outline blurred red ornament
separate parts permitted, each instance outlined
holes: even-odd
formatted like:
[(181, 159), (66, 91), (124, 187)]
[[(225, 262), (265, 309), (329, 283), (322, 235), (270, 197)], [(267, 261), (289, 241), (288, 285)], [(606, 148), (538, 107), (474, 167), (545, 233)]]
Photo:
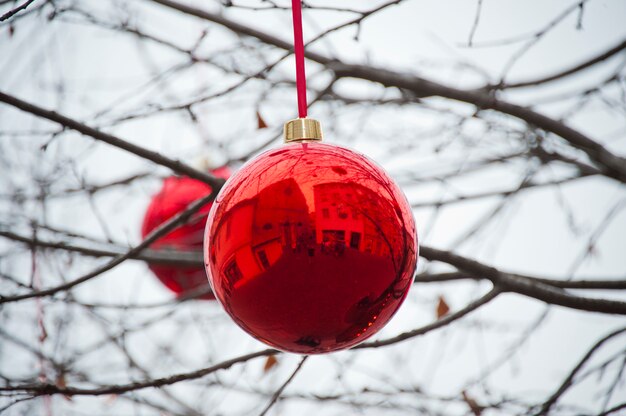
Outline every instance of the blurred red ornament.
[[(183, 211), (187, 206), (196, 200), (205, 196), (211, 192), (211, 187), (203, 182), (186, 177), (171, 176), (164, 180), (162, 188), (151, 200), (144, 217), (141, 233), (144, 238), (154, 229), (167, 220)], [(208, 283), (206, 273), (203, 267), (151, 263), (149, 267), (162, 283), (177, 295), (182, 295), (187, 293), (206, 289), (206, 293), (200, 296), (199, 299), (211, 300), (215, 298)], [(207, 204), (194, 215), (189, 222), (177, 228), (159, 239), (149, 247), (152, 249), (161, 250), (173, 250), (185, 252), (201, 252), (207, 216), (212, 204)], [(214, 175), (226, 179), (230, 176), (230, 171), (226, 166), (212, 171)]]
[(417, 259), (417, 236), (411, 209), (402, 192), (380, 167), (365, 157), (345, 148), (314, 142), (296, 142), (264, 153), (248, 163), (228, 181), (218, 196), (209, 216), (204, 256), (210, 281), (217, 298), (237, 324), (257, 339), (281, 350), (305, 354), (324, 353), (352, 347), (379, 331), (391, 318), (404, 300), (412, 283)]

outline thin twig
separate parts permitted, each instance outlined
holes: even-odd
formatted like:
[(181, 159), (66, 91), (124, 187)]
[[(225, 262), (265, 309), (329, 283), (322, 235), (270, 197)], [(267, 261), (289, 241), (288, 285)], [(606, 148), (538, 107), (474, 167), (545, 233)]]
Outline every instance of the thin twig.
[[(336, 59), (314, 52), (309, 49), (306, 53), (306, 57), (323, 65), (334, 72), (338, 78), (349, 77), (376, 82), (388, 87), (395, 87), (414, 93), (417, 97), (438, 96), (471, 104), (483, 110), (493, 110), (510, 115), (561, 137), (577, 148), (585, 152), (590, 158), (603, 167), (602, 172), (607, 176), (626, 183), (626, 159), (612, 153), (602, 145), (581, 132), (560, 121), (539, 113), (528, 108), (495, 98), (493, 95), (476, 91), (458, 89), (411, 74), (405, 74), (379, 67), (368, 65), (348, 64)], [(253, 37), (263, 42), (288, 51), (292, 49), (291, 43), (264, 32), (231, 20), (223, 16), (170, 0), (151, 0), (154, 2), (183, 13), (219, 24), (238, 34)]]
[(112, 260), (89, 273), (66, 283), (47, 289), (14, 296), (0, 297), (0, 304), (19, 301), (32, 298), (50, 296), (59, 292), (65, 291), (94, 278), (109, 270), (110, 270), (129, 259), (136, 256), (158, 239), (173, 230), (180, 225), (186, 222), (192, 214), (196, 212), (214, 199), (218, 191), (214, 190), (210, 194), (193, 202), (182, 212), (163, 223), (155, 229), (139, 244), (126, 252), (115, 257)]
[(236, 364), (246, 362), (252, 359), (279, 353), (279, 352), (273, 349), (267, 349), (240, 356), (203, 369), (177, 375), (121, 385), (114, 385), (91, 389), (59, 387), (53, 384), (37, 384), (16, 386), (0, 387), (0, 391), (20, 391), (29, 392), (37, 396), (53, 394), (62, 394), (68, 396), (81, 395), (100, 396), (98, 395), (121, 394), (126, 392), (149, 388), (160, 387), (177, 383), (186, 380), (190, 380), (200, 378), (220, 370), (227, 369)]
[(452, 265), (461, 270), (488, 279), (505, 291), (513, 292), (551, 304), (559, 305), (575, 309), (612, 314), (626, 315), (626, 302), (606, 299), (590, 298), (572, 295), (564, 290), (557, 288), (533, 279), (529, 279), (524, 276), (504, 272), (495, 268), (448, 251), (440, 250), (425, 246), (420, 246), (420, 255), (432, 261), (440, 261)]
[(550, 409), (572, 384), (574, 378), (579, 371), (598, 349), (606, 342), (612, 338), (626, 332), (626, 327), (625, 327), (612, 332), (604, 337), (594, 344), (574, 368), (561, 385), (543, 404), (537, 415), (544, 415), (548, 413)]
[(24, 101), (6, 93), (0, 92), (0, 101), (34, 115), (57, 123), (100, 141), (104, 142), (129, 152), (160, 165), (167, 167), (176, 172), (204, 182), (215, 188), (221, 187), (225, 181), (210, 174), (198, 170), (178, 160), (174, 160), (166, 157), (157, 152), (152, 151), (121, 139), (111, 134), (105, 133), (65, 116)]
[(282, 384), (272, 397), (270, 401), (264, 409), (258, 416), (265, 416), (268, 412), (278, 400), (280, 396), (284, 390), (292, 381), (301, 369), (304, 363), (308, 358), (308, 356), (304, 356), (301, 360), (298, 365), (287, 380)]
[(482, 7), (482, 1), (484, 0), (478, 0), (477, 4), (477, 8), (473, 24), (470, 33), (468, 41), (468, 47), (472, 47), (473, 43), (473, 39), (479, 23)]
[(35, 0), (29, 0), (17, 7), (0, 16), (0, 21), (4, 21), (7, 20), (13, 16), (21, 11), (26, 9), (29, 5), (33, 3)]
[(406, 332), (394, 337), (388, 339), (364, 343), (352, 348), (354, 349), (371, 348), (375, 348), (389, 345), (404, 341), (424, 334), (447, 325), (452, 322), (457, 320), (491, 301), (502, 292), (499, 288), (495, 287), (492, 290), (480, 298), (472, 302), (462, 309), (430, 324), (414, 330)]
[(522, 81), (515, 83), (507, 83), (485, 87), (482, 89), (508, 89), (530, 87), (539, 85), (560, 79), (579, 72), (605, 60), (623, 51), (626, 47), (626, 40), (623, 40), (618, 44), (602, 53), (572, 67), (544, 77)]

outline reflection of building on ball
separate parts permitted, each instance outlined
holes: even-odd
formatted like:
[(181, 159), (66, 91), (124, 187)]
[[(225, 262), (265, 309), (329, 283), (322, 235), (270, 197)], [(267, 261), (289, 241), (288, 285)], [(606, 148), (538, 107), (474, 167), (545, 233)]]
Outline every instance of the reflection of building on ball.
[[(317, 232), (317, 243), (322, 242), (324, 247), (348, 248), (368, 252), (381, 257), (390, 255), (390, 242), (385, 241), (385, 236), (393, 235), (382, 228), (393, 227), (393, 222), (386, 221), (374, 224), (372, 214), (378, 210), (392, 207), (386, 204), (377, 205), (378, 196), (370, 189), (357, 183), (334, 182), (314, 186)], [(387, 214), (391, 219), (396, 214), (392, 211), (376, 216), (384, 218)]]

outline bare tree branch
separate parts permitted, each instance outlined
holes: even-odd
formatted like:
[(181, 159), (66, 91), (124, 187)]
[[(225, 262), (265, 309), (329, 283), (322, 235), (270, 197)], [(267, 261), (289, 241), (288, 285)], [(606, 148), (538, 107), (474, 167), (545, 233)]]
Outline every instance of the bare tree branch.
[(468, 40), (468, 47), (471, 47), (473, 43), (473, 39), (475, 34), (478, 27), (479, 22), (482, 9), (482, 1), (484, 0), (477, 0), (477, 7), (476, 12)]
[(572, 67), (547, 76), (514, 83), (507, 83), (500, 85), (492, 85), (481, 88), (484, 90), (497, 89), (511, 89), (529, 87), (535, 86), (558, 80), (577, 73), (594, 65), (603, 62), (607, 59), (623, 51), (626, 47), (626, 39), (618, 44), (602, 53), (597, 55), (592, 58)]
[(0, 91), (0, 101), (42, 118), (58, 123), (67, 128), (75, 130), (85, 135), (127, 151), (155, 163), (169, 168), (173, 171), (204, 182), (213, 187), (220, 187), (225, 181), (208, 173), (199, 171), (180, 161), (170, 159), (158, 153), (130, 143), (112, 135), (105, 133), (62, 115), (55, 112), (47, 110), (4, 93)]
[[(518, 274), (522, 278), (534, 280), (557, 288), (568, 289), (579, 289), (588, 290), (592, 289), (607, 290), (626, 290), (626, 278), (620, 279), (593, 279), (571, 280), (564, 280), (550, 279)], [(456, 271), (450, 272), (431, 274), (426, 273), (417, 275), (415, 279), (415, 284), (424, 283), (436, 283), (466, 279), (482, 280), (485, 277), (464, 272)]]
[(302, 367), (306, 360), (307, 360), (308, 356), (304, 356), (290, 376), (279, 388), (273, 395), (270, 400), (270, 401), (267, 405), (259, 415), (260, 416), (265, 416), (268, 412), (278, 400), (280, 396), (285, 389), (291, 382), (295, 377)]
[(26, 9), (29, 5), (33, 3), (35, 0), (27, 0), (27, 1), (23, 3), (19, 6), (5, 13), (1, 16), (0, 17), (0, 21), (4, 21), (9, 19), (13, 16), (21, 11)]
[[(450, 252), (438, 250), (427, 246), (421, 246), (420, 255), (432, 261), (441, 261), (452, 265), (479, 278), (485, 278), (490, 280), (496, 285), (501, 285), (502, 289), (514, 292), (550, 303), (577, 309), (608, 313), (626, 314), (626, 303), (618, 301), (579, 297), (560, 290), (564, 288), (591, 289), (622, 289), (626, 286), (624, 281), (596, 281), (570, 282), (539, 278), (502, 272), (494, 268)], [(104, 266), (105, 270), (98, 269), (89, 274), (64, 285), (45, 291), (19, 296), (0, 298), (0, 304), (40, 296), (48, 296), (59, 291), (70, 289), (76, 285), (84, 282), (117, 265), (116, 260), (123, 257), (124, 260), (132, 258), (155, 262), (176, 262), (178, 256), (183, 263), (201, 266), (197, 255), (157, 253), (150, 252), (142, 254), (144, 248), (163, 235), (170, 231), (170, 227), (162, 233), (160, 231), (156, 237), (149, 236), (142, 243), (126, 253), (117, 254), (113, 261)], [(0, 231), (0, 236), (11, 238), (29, 244), (37, 244), (47, 247), (81, 252), (86, 255), (103, 256), (113, 255), (110, 251), (76, 247), (57, 243), (47, 243), (35, 241), (10, 232)], [(172, 220), (177, 220), (172, 229), (184, 220), (176, 217)], [(187, 217), (192, 214), (186, 211), (192, 208), (191, 205), (183, 214)], [(207, 197), (202, 200), (201, 206), (206, 204)], [(150, 242), (145, 244), (149, 238)]]
[[(177, 383), (183, 381), (200, 378), (216, 371), (229, 368), (236, 363), (245, 362), (258, 357), (280, 354), (282, 352), (272, 349), (264, 350), (234, 358), (201, 370), (151, 380), (143, 382), (138, 382), (121, 385), (106, 386), (93, 389), (88, 389), (69, 387), (61, 387), (51, 384), (28, 384), (0, 387), (0, 392), (23, 392), (32, 394), (36, 396), (56, 394), (62, 394), (67, 396), (82, 395), (95, 395), (118, 394), (153, 387), (160, 387)], [(433, 323), (390, 339), (360, 344), (352, 349), (377, 348), (392, 345), (443, 327), (459, 319), (493, 299), (501, 292), (494, 288), (484, 296), (458, 311)], [(286, 386), (297, 372), (296, 370), (284, 386)], [(303, 358), (298, 368), (305, 362)], [(284, 390), (283, 386), (278, 395)]]
[(602, 412), (597, 416), (607, 416), (615, 413), (621, 410), (626, 409), (626, 402), (620, 404), (615, 406), (612, 408)]
[(85, 395), (96, 396), (114, 394), (120, 394), (132, 391), (148, 388), (157, 388), (177, 383), (183, 381), (197, 379), (220, 370), (227, 369), (238, 363), (243, 363), (259, 357), (267, 356), (279, 353), (279, 351), (272, 349), (267, 349), (240, 356), (203, 369), (162, 378), (158, 378), (145, 381), (119, 385), (108, 386), (92, 389), (65, 387), (60, 387), (53, 384), (36, 384), (4, 387), (0, 387), (0, 391), (21, 391), (30, 393), (37, 396), (56, 394), (62, 394), (68, 396), (74, 396)]
[[(305, 359), (271, 361), (251, 360), (281, 353), (270, 348), (226, 360), (223, 353), (233, 346), (247, 353), (250, 340), (205, 295), (211, 290), (203, 277), (204, 255), (196, 244), (188, 248), (173, 239), (188, 224), (207, 217), (195, 208), (214, 197), (208, 194), (141, 242), (135, 232), (148, 192), (173, 171), (209, 184), (214, 196), (224, 183), (184, 163), (184, 156), (200, 152), (233, 169), (278, 140), (282, 120), (290, 115), (295, 83), (286, 61), (293, 52), (291, 36), (277, 26), (291, 8), (285, 0), (144, 1), (0, 0), (0, 9), (20, 8), (4, 26), (6, 64), (0, 78), (16, 88), (0, 92), (0, 342), (0, 413), (38, 414), (89, 411), (100, 413), (157, 413), (192, 416), (214, 413), (297, 413), (304, 405), (319, 413), (353, 412), (378, 415), (405, 413), (444, 416), (454, 409), (477, 414), (621, 414), (626, 355), (617, 337), (591, 350), (573, 371), (563, 357), (550, 357), (538, 366), (523, 366), (529, 344), (568, 343), (558, 336), (571, 328), (591, 346), (597, 341), (590, 324), (608, 334), (615, 315), (626, 314), (626, 278), (618, 263), (626, 166), (624, 114), (626, 99), (624, 72), (626, 40), (608, 29), (598, 38), (580, 29), (583, 17), (604, 18), (618, 6), (584, 8), (587, 0), (570, 0), (562, 6), (518, 7), (526, 15), (506, 30), (494, 12), (506, 6), (474, 0), (465, 16), (466, 40), (451, 46), (446, 27), (422, 18), (445, 16), (445, 7), (400, 0), (380, 0), (368, 5), (354, 0), (336, 7), (303, 0), (308, 41), (310, 108), (326, 121), (326, 131), (346, 145), (371, 152), (407, 194), (420, 230), (420, 272), (398, 323), (410, 330), (367, 340), (352, 351), (313, 359), (319, 367), (312, 372), (301, 371)], [(593, 49), (542, 76), (537, 56), (555, 53), (562, 36), (546, 41), (556, 28)], [(378, 51), (379, 34), (391, 35), (386, 22), (405, 12), (420, 13), (420, 31), (405, 27), (418, 37), (401, 36), (392, 46), (408, 50), (398, 62), (391, 51)], [(184, 134), (181, 147), (168, 142), (155, 152), (140, 135), (129, 144), (118, 130), (150, 131), (164, 124)], [(225, 245), (246, 276), (262, 256), (235, 248), (242, 236), (237, 225)], [(137, 155), (124, 177), (108, 170), (110, 145)], [(540, 255), (529, 266), (516, 250), (518, 244), (545, 244), (548, 237), (557, 244), (545, 258)], [(535, 401), (500, 380), (518, 373), (537, 379)], [(526, 57), (527, 77), (508, 82), (507, 71), (533, 47), (538, 55)], [(528, 302), (530, 314), (511, 309), (496, 314), (515, 294), (541, 302)], [(368, 228), (355, 221), (346, 226), (346, 237), (369, 244)], [(437, 54), (420, 46), (425, 33), (444, 36)], [(78, 146), (60, 137), (72, 131), (93, 138)], [(171, 236), (173, 250), (149, 249), (165, 236)], [(275, 245), (262, 243), (273, 264), (282, 257)], [(437, 316), (426, 324), (410, 325), (414, 313)], [(151, 284), (144, 261), (171, 293)], [(187, 271), (202, 285), (194, 289), (183, 289)], [(63, 109), (84, 107), (74, 118)], [(607, 73), (598, 78), (582, 77), (591, 71)], [(570, 319), (581, 319), (581, 328), (566, 325)], [(550, 385), (546, 374), (563, 374)], [(417, 351), (429, 365), (412, 360)], [(557, 305), (577, 311), (563, 315)], [(498, 50), (476, 50), (485, 46), (498, 46)], [(39, 101), (42, 90), (51, 100)], [(397, 22), (413, 22), (408, 15)]]
[(626, 302), (603, 299), (579, 297), (544, 283), (518, 275), (510, 274), (453, 253), (439, 250), (433, 248), (420, 246), (420, 255), (432, 261), (441, 261), (454, 266), (461, 270), (487, 278), (503, 290), (514, 292), (549, 303), (576, 309), (605, 313), (626, 315)]
[[(418, 97), (439, 96), (474, 105), (483, 110), (495, 110), (515, 117), (563, 138), (575, 147), (583, 151), (594, 161), (604, 168), (602, 170), (605, 175), (622, 182), (626, 182), (626, 159), (610, 152), (601, 144), (596, 142), (579, 131), (572, 128), (561, 122), (524, 107), (501, 100), (490, 95), (475, 91), (457, 89), (413, 75), (399, 73), (387, 69), (364, 65), (347, 64), (335, 59), (329, 58), (317, 53), (308, 51), (305, 55), (310, 59), (326, 66), (334, 72), (338, 78), (347, 77), (357, 78), (379, 83), (387, 87), (396, 87), (415, 93)], [(263, 42), (288, 51), (291, 50), (291, 44), (266, 33), (235, 22), (222, 16), (189, 6), (170, 0), (151, 0), (151, 1), (187, 14), (219, 24), (237, 33), (256, 38)]]
[(423, 327), (403, 333), (399, 335), (388, 339), (363, 343), (353, 348), (355, 349), (374, 348), (390, 345), (410, 339), (447, 325), (461, 318), (471, 312), (486, 304), (498, 296), (502, 292), (496, 286), (493, 289), (483, 296), (467, 305), (466, 307), (458, 311), (448, 315), (441, 319)]
[(174, 216), (149, 233), (141, 243), (122, 254), (118, 255), (107, 263), (99, 267), (93, 271), (71, 281), (48, 289), (31, 292), (26, 294), (11, 296), (0, 296), (0, 304), (19, 301), (33, 298), (50, 296), (62, 291), (65, 291), (94, 278), (109, 270), (114, 268), (128, 259), (136, 256), (162, 236), (173, 230), (178, 226), (188, 220), (191, 215), (213, 200), (219, 190), (215, 189), (210, 194), (190, 204), (185, 210)]
[[(40, 239), (34, 239), (31, 237), (27, 237), (8, 231), (0, 230), (0, 236), (15, 241), (21, 242), (28, 246), (40, 249), (55, 249), (78, 253), (89, 256), (98, 257), (115, 257), (126, 254), (127, 249), (120, 247), (116, 247), (113, 249), (102, 249), (75, 245), (64, 242), (45, 241)], [(199, 267), (203, 267), (202, 252), (185, 252), (169, 250), (144, 250), (127, 258), (132, 259), (141, 260), (150, 263)]]
[(552, 407), (572, 384), (574, 378), (585, 364), (604, 343), (615, 337), (620, 335), (626, 331), (626, 328), (621, 328), (607, 335), (594, 344), (588, 352), (584, 356), (566, 378), (559, 388), (545, 401), (536, 415), (544, 415), (548, 413)]

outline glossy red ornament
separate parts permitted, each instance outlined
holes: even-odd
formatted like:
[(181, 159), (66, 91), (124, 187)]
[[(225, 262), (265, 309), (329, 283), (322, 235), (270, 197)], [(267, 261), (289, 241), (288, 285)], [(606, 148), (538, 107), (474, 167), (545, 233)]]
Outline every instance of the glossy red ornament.
[(246, 331), (259, 340), (281, 350), (305, 354), (324, 353), (352, 347), (379, 331), (391, 318), (403, 302), (413, 281), (418, 251), (415, 225), (410, 207), (401, 191), (380, 167), (365, 157), (345, 148), (314, 142), (291, 143), (264, 153), (248, 163), (228, 181), (218, 196), (209, 216), (205, 240), (205, 262), (214, 293), (229, 315)]
[[(211, 187), (203, 182), (186, 177), (171, 176), (164, 180), (162, 188), (152, 199), (145, 214), (141, 231), (142, 237), (144, 237), (164, 222), (182, 211), (194, 201), (207, 195), (211, 192)], [(202, 299), (211, 300), (215, 298), (207, 281), (206, 273), (203, 267), (158, 264), (153, 263), (148, 266), (162, 283), (177, 295), (180, 295), (205, 288), (208, 292), (198, 297)], [(153, 249), (202, 252), (204, 232), (207, 216), (212, 204), (207, 204), (196, 213), (189, 222), (179, 227), (157, 240), (149, 247)], [(231, 175), (227, 167), (212, 171), (214, 175), (226, 179)]]

